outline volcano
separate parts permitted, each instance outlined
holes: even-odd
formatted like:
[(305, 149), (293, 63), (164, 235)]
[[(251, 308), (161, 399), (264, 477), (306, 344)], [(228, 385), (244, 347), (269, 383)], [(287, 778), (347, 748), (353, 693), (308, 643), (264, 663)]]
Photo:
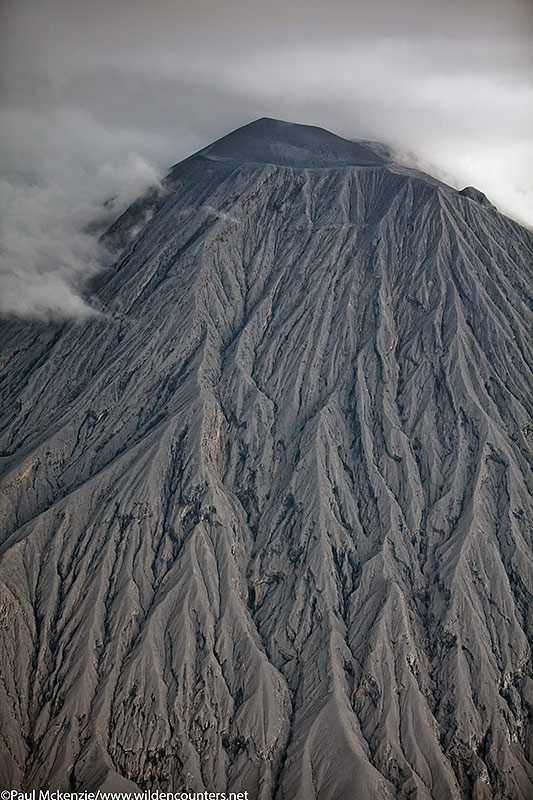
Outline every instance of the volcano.
[(0, 685), (2, 786), (36, 789), (245, 793), (250, 800), (529, 800), (533, 797), (532, 538), (532, 232), (502, 215), (477, 189), (456, 190), (428, 175), (396, 163), (382, 144), (348, 141), (318, 128), (265, 119), (241, 128), (172, 168), (162, 187), (141, 197), (108, 229), (103, 242), (116, 256), (91, 287), (94, 315), (80, 321), (5, 321), (1, 328)]

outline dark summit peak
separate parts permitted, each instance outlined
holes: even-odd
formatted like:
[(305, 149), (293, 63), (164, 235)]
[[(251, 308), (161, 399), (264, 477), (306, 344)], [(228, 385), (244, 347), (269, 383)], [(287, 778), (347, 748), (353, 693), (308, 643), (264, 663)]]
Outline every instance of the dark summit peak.
[(263, 117), (232, 132), (201, 151), (200, 155), (213, 160), (259, 163), (269, 163), (282, 166), (306, 168), (325, 168), (349, 166), (381, 166), (385, 160), (366, 145), (345, 139), (321, 128)]

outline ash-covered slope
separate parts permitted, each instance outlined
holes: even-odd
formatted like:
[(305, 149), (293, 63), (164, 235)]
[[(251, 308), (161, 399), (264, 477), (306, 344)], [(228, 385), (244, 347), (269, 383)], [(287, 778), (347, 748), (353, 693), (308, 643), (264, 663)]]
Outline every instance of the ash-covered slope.
[(267, 120), (246, 127), (172, 169), (164, 196), (149, 195), (118, 220), (106, 239), (125, 250), (96, 288), (102, 314), (79, 324), (5, 324), (2, 369), (1, 641), (2, 784), (23, 787), (247, 791), (252, 800), (495, 799), (532, 797), (532, 584), (531, 233), (499, 214), (476, 193), (459, 193), (427, 176), (396, 166), (367, 146), (344, 142), (323, 131)]

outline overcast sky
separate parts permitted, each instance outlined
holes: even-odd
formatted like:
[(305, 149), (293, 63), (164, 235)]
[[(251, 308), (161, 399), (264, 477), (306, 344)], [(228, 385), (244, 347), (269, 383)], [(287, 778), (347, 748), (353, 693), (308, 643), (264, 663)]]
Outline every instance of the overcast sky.
[(113, 198), (111, 213), (117, 213), (174, 163), (231, 130), (263, 115), (323, 126), (348, 138), (374, 138), (388, 143), (459, 188), (470, 183), (483, 190), (502, 211), (533, 225), (533, 0), (262, 0), (143, 0), (0, 0), (1, 181), (0, 186), (0, 312), (43, 317), (86, 312), (79, 293), (84, 277), (99, 266), (100, 253), (86, 226), (101, 214), (102, 202)]

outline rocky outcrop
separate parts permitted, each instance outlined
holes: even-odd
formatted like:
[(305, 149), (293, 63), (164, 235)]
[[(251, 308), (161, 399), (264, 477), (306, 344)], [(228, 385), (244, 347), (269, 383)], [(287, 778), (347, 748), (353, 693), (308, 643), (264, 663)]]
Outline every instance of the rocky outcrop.
[(122, 248), (114, 269), (102, 275), (95, 289), (101, 314), (78, 323), (4, 323), (2, 337), (2, 468), (0, 597), (2, 784), (24, 787), (247, 791), (253, 800), (528, 799), (533, 791), (531, 642), (532, 554), (531, 232), (428, 176), (394, 165), (365, 146), (344, 142), (322, 131), (267, 120), (245, 128), (172, 169), (163, 194), (147, 196), (109, 230), (107, 244)]

